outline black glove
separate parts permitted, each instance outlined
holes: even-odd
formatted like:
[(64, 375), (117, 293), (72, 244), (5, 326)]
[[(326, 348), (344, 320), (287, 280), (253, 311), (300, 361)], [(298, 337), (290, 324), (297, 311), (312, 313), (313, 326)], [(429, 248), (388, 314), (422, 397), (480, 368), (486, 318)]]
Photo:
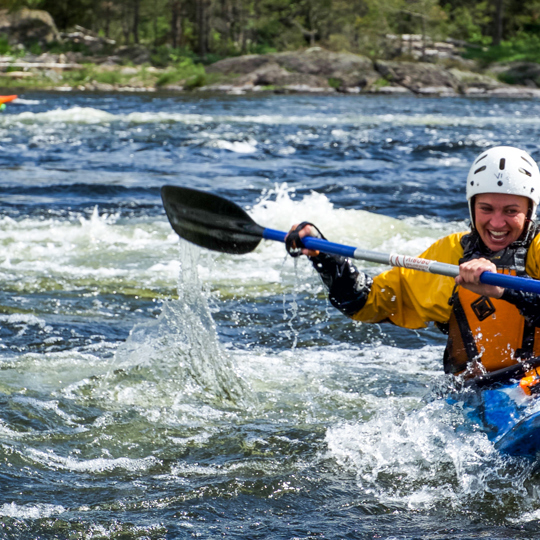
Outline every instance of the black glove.
[(315, 225), (309, 222), (301, 222), (293, 231), (289, 232), (286, 238), (285, 244), (287, 252), (293, 257), (297, 257), (301, 255), (301, 250), (306, 247), (302, 241), (299, 235), (300, 231), (305, 227), (309, 225), (315, 229), (318, 234), (316, 237), (326, 239)]

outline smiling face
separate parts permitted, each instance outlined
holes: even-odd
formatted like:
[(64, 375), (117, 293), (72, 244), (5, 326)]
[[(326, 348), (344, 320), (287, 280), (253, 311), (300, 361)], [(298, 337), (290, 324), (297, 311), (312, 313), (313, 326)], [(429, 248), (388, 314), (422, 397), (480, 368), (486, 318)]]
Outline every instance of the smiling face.
[(523, 196), (498, 193), (484, 193), (476, 196), (474, 203), (475, 226), (481, 238), (486, 246), (493, 251), (499, 251), (505, 248), (518, 239), (525, 228), (529, 206), (529, 199)]

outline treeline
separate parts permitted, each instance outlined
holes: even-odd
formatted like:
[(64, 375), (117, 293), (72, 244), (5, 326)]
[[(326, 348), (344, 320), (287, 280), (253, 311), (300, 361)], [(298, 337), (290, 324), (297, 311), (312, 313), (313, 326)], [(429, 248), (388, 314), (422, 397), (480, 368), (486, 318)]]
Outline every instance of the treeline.
[(346, 50), (376, 56), (384, 54), (388, 34), (420, 34), (426, 39), (439, 40), (451, 38), (475, 45), (497, 47), (510, 43), (526, 43), (540, 46), (540, 0), (0, 0), (0, 6), (12, 10), (23, 8), (42, 9), (50, 12), (61, 32), (80, 25), (121, 44), (141, 44), (155, 48), (165, 47), (178, 50), (179, 54), (192, 53), (202, 58), (295, 49), (315, 45), (338, 51)]

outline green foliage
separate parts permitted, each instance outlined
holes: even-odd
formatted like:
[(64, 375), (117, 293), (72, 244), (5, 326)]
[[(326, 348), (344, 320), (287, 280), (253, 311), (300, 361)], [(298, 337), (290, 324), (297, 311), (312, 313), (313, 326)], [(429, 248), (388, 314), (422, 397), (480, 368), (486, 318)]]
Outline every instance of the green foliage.
[(41, 46), (38, 42), (33, 42), (35, 43), (32, 43), (29, 49), (30, 52), (35, 55), (41, 55), (43, 52), (43, 50)]
[(126, 77), (122, 75), (119, 71), (106, 71), (104, 72), (98, 72), (94, 74), (93, 78), (96, 82), (105, 84), (116, 85), (125, 82)]
[(461, 5), (454, 8), (449, 2), (444, 5), (444, 9), (447, 16), (447, 21), (446, 29), (447, 33), (456, 39), (460, 39), (472, 44), (476, 44), (484, 46), (490, 44), (492, 39), (490, 35), (485, 35), (483, 32), (488, 26), (491, 20), (491, 4), (487, 0), (483, 0), (469, 5)]
[(0, 53), (1, 55), (5, 55), (10, 54), (11, 50), (7, 36), (3, 35), (0, 35)]
[(156, 82), (156, 86), (160, 87), (172, 84), (181, 84), (184, 88), (191, 89), (205, 85), (206, 77), (205, 67), (200, 64), (195, 64), (190, 57), (184, 58), (158, 77)]
[(94, 70), (92, 66), (84, 66), (83, 68), (76, 70), (65, 72), (63, 75), (63, 82), (71, 86), (78, 86), (83, 85), (91, 80)]
[(504, 41), (499, 45), (477, 49), (469, 48), (466, 57), (475, 59), (486, 65), (496, 62), (514, 62), (518, 61), (527, 62), (535, 62), (540, 63), (540, 35), (532, 34), (519, 33), (514, 39), (508, 41)]
[(203, 86), (206, 84), (206, 77), (204, 73), (199, 73), (195, 75), (190, 77), (186, 80), (184, 84), (184, 88), (188, 90), (192, 90)]
[(250, 45), (247, 50), (248, 54), (269, 54), (279, 52), (276, 48), (266, 43), (255, 43)]
[(33, 9), (40, 9), (42, 5), (44, 0), (25, 0), (25, 4), (28, 8)]
[(153, 50), (151, 57), (151, 64), (157, 67), (166, 67), (168, 66), (181, 63), (185, 60), (196, 61), (197, 56), (193, 51), (187, 48), (172, 48), (166, 45), (161, 45)]
[(380, 88), (388, 86), (391, 84), (390, 81), (385, 78), (379, 78), (371, 85), (376, 88)]
[(337, 78), (329, 78), (328, 81), (329, 86), (336, 89), (340, 87), (342, 84), (342, 83), (341, 79)]
[(353, 41), (351, 38), (346, 35), (340, 34), (331, 34), (328, 38), (325, 44), (328, 49), (332, 51), (338, 52), (349, 51), (354, 48)]
[[(536, 40), (540, 33), (540, 0), (504, 0), (503, 42), (497, 47), (490, 47), (497, 21), (496, 1), (490, 0), (0, 0), (3, 7), (13, 11), (25, 7), (44, 9), (50, 13), (61, 31), (71, 29), (78, 25), (90, 29), (98, 35), (116, 40), (116, 46), (140, 44), (152, 51), (151, 64), (168, 70), (162, 76), (163, 84), (179, 81), (197, 86), (207, 76), (196, 69), (225, 57), (243, 54), (259, 54), (304, 48), (316, 45), (335, 51), (351, 51), (377, 58), (396, 55), (386, 35), (421, 34), (434, 40), (450, 37), (489, 49), (469, 50), (468, 55), (487, 63), (497, 60), (539, 60)], [(46, 50), (57, 54), (71, 52), (94, 55), (86, 45), (66, 42), (41, 46), (35, 43), (30, 50), (37, 55)], [(0, 54), (19, 54), (4, 37), (0, 37)], [(192, 65), (180, 67), (185, 59), (191, 59)], [(101, 53), (112, 54), (112, 48)]]

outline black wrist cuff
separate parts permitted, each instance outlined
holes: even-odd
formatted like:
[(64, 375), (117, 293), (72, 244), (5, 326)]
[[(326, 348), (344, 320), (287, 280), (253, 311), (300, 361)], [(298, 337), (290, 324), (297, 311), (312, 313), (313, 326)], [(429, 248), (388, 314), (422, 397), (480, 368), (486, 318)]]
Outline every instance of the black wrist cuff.
[(318, 235), (319, 236), (315, 236), (319, 238), (325, 239), (324, 235), (320, 231), (315, 225), (309, 222), (302, 222), (292, 231), (287, 235), (285, 242), (286, 249), (290, 256), (297, 257), (301, 255), (301, 251), (305, 246), (299, 234), (301, 230), (305, 227), (309, 225), (315, 229)]

